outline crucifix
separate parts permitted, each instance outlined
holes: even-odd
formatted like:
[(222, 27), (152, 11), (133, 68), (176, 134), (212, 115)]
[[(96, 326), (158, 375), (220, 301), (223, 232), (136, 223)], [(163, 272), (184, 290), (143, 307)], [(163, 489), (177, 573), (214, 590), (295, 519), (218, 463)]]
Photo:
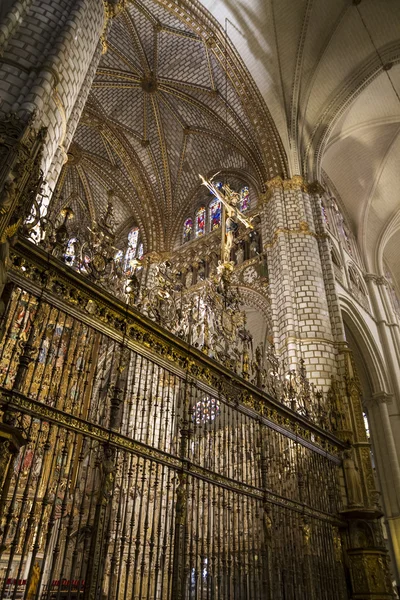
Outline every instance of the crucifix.
[(243, 223), (248, 229), (253, 229), (253, 225), (251, 224), (250, 220), (243, 216), (239, 208), (240, 198), (240, 194), (232, 190), (228, 183), (222, 186), (223, 193), (213, 184), (213, 176), (209, 181), (200, 175), (202, 182), (207, 188), (221, 203), (222, 212), (221, 217), (221, 262), (224, 264), (229, 262), (235, 234), (239, 227), (239, 222)]

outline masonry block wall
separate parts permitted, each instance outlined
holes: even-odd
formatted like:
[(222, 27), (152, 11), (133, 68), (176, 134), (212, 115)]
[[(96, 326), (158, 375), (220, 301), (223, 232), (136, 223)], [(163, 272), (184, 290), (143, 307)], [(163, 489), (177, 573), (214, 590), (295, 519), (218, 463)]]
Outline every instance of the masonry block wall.
[(304, 359), (309, 377), (319, 387), (327, 391), (337, 371), (336, 343), (339, 332), (335, 314), (336, 309), (333, 303), (334, 287), (330, 289), (328, 284), (329, 270), (324, 273), (323, 260), (328, 251), (326, 247), (320, 247), (319, 243), (322, 238), (321, 223), (316, 218), (315, 204), (319, 200), (308, 192), (301, 177), (286, 181), (276, 178), (267, 184), (269, 188), (268, 199), (262, 207), (262, 220), (264, 247), (268, 258), (272, 311), (275, 342), (279, 353), (287, 358), (288, 368), (295, 368), (300, 358)]
[[(0, 119), (12, 111), (22, 118), (35, 114), (35, 126), (40, 127), (44, 126), (48, 128), (43, 168), (46, 176), (58, 151), (58, 173), (66, 156), (66, 144), (71, 140), (70, 129), (74, 128), (79, 117), (76, 113), (82, 110), (84, 101), (77, 104), (78, 97), (86, 99), (82, 91), (85, 87), (89, 90), (88, 72), (94, 74), (96, 66), (89, 71), (101, 53), (100, 37), (105, 25), (104, 6), (102, 0), (21, 0), (12, 5), (0, 26)], [(51, 177), (54, 181), (58, 174), (54, 172)]]

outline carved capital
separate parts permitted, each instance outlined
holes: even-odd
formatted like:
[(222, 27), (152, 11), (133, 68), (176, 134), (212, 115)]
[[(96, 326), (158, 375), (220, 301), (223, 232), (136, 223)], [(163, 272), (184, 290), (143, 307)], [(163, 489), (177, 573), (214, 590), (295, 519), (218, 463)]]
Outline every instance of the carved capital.
[(283, 189), (283, 179), (279, 176), (277, 176), (266, 182), (266, 185), (267, 189), (271, 190), (276, 189)]
[(283, 180), (280, 176), (277, 176), (267, 182), (266, 181), (266, 186), (269, 191), (276, 189), (292, 190), (297, 191), (301, 191), (316, 195), (323, 195), (326, 191), (321, 184), (317, 181), (307, 183), (303, 177), (299, 175), (294, 175), (292, 178)]
[(380, 276), (376, 274), (370, 273), (364, 274), (364, 278), (366, 282), (372, 281), (377, 285), (381, 285), (386, 286), (389, 284), (384, 276)]
[(324, 187), (317, 181), (313, 181), (315, 182), (312, 182), (307, 185), (307, 189), (308, 193), (315, 195), (322, 196), (326, 191)]
[(100, 40), (102, 45), (102, 54), (106, 53), (108, 48), (107, 43), (107, 33), (108, 29), (109, 21), (120, 13), (124, 9), (126, 4), (125, 0), (103, 0), (104, 16), (104, 23), (102, 32), (100, 36)]
[(307, 186), (305, 181), (303, 177), (299, 175), (294, 175), (291, 179), (285, 180), (283, 182), (283, 187), (285, 190), (298, 191), (307, 191)]
[(368, 399), (364, 402), (368, 410), (368, 408), (376, 406), (380, 404), (388, 404), (392, 403), (393, 395), (383, 391), (379, 391), (381, 392), (374, 393), (371, 398)]

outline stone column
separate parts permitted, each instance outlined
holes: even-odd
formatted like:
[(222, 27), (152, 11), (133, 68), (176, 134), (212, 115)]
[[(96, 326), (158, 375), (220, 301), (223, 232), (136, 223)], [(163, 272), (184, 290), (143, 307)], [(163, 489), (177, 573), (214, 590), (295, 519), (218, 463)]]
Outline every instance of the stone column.
[(339, 379), (336, 388), (337, 402), (345, 413), (339, 434), (344, 440), (352, 443), (343, 455), (344, 478), (346, 485), (343, 515), (348, 521), (348, 540), (347, 555), (352, 581), (352, 599), (364, 600), (391, 598), (390, 581), (387, 560), (379, 519), (382, 514), (377, 505), (377, 495), (370, 458), (369, 446), (363, 423), (360, 390), (345, 339), (329, 246), (319, 198), (322, 190), (318, 184), (306, 184), (300, 176), (284, 181), (278, 177), (267, 183), (269, 193), (261, 208), (264, 248), (267, 252), (275, 342), (278, 351), (286, 360), (289, 368), (295, 367), (300, 359), (304, 360), (309, 379), (326, 392), (332, 387), (332, 378)]
[(369, 290), (374, 316), (376, 320), (382, 349), (384, 362), (389, 376), (391, 389), (393, 390), (393, 400), (389, 409), (390, 422), (396, 447), (397, 457), (400, 464), (400, 335), (399, 324), (393, 312), (389, 295), (387, 282), (385, 278), (372, 274), (367, 274), (365, 277)]
[[(37, 131), (44, 127), (47, 132), (41, 167), (45, 178), (49, 177), (50, 187), (54, 186), (66, 157), (66, 153), (82, 111), (102, 52), (106, 51), (106, 36), (110, 19), (122, 8), (122, 4), (105, 0), (20, 0), (12, 5), (0, 28), (0, 40), (3, 44), (0, 60), (0, 120), (6, 120), (10, 112), (19, 120), (22, 129), (31, 126)], [(9, 169), (0, 173), (0, 191), (16, 178), (11, 165)]]
[(338, 336), (337, 325), (340, 320), (337, 306), (333, 318), (332, 292), (334, 292), (334, 280), (332, 275), (329, 290), (327, 290), (319, 241), (326, 237), (316, 216), (316, 202), (320, 206), (319, 199), (313, 188), (309, 188), (300, 176), (284, 181), (278, 177), (267, 183), (269, 193), (261, 208), (262, 230), (264, 245), (263, 249), (267, 253), (275, 340), (277, 351), (287, 358), (288, 368), (294, 368), (300, 359), (304, 359), (309, 379), (327, 392), (331, 384), (332, 376), (336, 374), (336, 361), (335, 336)]
[(392, 400), (391, 396), (383, 392), (375, 394), (365, 402), (369, 419), (374, 456), (378, 478), (382, 494), (382, 498), (391, 546), (391, 552), (392, 562), (398, 584), (400, 587), (400, 466), (398, 460), (393, 433), (390, 421), (388, 406)]

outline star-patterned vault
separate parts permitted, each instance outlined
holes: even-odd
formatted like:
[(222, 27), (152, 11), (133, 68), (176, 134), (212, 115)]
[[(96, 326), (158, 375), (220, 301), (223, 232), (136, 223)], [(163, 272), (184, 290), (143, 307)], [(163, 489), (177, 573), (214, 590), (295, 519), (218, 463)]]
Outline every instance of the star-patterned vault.
[(71, 224), (72, 229), (82, 227), (84, 211), (90, 221), (98, 219), (110, 196), (114, 204), (118, 229), (125, 231), (128, 223), (140, 225), (146, 250), (169, 250), (177, 243), (184, 218), (190, 210), (200, 184), (199, 173), (207, 176), (219, 170), (237, 173), (260, 192), (271, 173), (262, 151), (257, 129), (231, 78), (229, 69), (225, 69), (228, 57), (216, 52), (213, 38), (204, 39), (154, 0), (134, 0), (114, 19), (107, 40), (107, 52), (101, 59), (84, 112), (69, 152), (69, 160), (64, 169), (55, 194), (54, 213), (69, 204), (78, 215)]

